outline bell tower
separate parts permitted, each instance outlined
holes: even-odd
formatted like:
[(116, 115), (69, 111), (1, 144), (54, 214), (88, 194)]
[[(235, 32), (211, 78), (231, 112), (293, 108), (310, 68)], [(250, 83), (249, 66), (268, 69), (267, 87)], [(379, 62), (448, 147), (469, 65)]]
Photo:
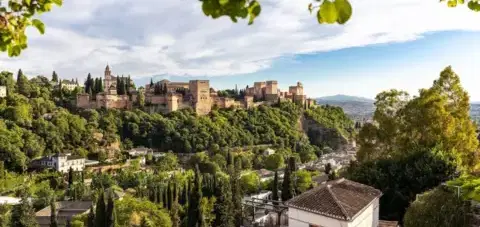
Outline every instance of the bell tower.
[(111, 79), (111, 71), (109, 65), (107, 64), (104, 75), (104, 90), (108, 92), (106, 93), (109, 93), (109, 89), (111, 85), (110, 83)]

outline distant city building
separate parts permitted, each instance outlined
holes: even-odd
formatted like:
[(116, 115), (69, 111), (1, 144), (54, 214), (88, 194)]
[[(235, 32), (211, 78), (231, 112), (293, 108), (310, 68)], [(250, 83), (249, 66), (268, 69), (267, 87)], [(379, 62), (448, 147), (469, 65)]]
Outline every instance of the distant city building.
[(272, 148), (268, 148), (262, 153), (266, 156), (267, 156), (275, 154), (275, 150), (271, 149)]
[(220, 97), (216, 91), (210, 87), (209, 80), (191, 80), (188, 82), (172, 82), (168, 80), (163, 80), (156, 83), (147, 84), (144, 89), (129, 91), (129, 94), (121, 95), (117, 94), (117, 77), (113, 76), (109, 66), (107, 65), (104, 75), (104, 92), (99, 93), (94, 97), (87, 93), (77, 94), (77, 107), (82, 108), (104, 108), (131, 109), (137, 102), (139, 92), (143, 93), (145, 97), (145, 104), (155, 111), (165, 112), (166, 113), (187, 108), (193, 108), (198, 114), (203, 115), (208, 114), (213, 107), (224, 108), (236, 107), (237, 108), (250, 108), (259, 105), (254, 102), (265, 102), (269, 104), (284, 100), (289, 100), (302, 105), (309, 107), (315, 103), (303, 94), (303, 86), (299, 81), (296, 86), (291, 86), (288, 92), (281, 92), (278, 88), (278, 81), (255, 82), (252, 88), (247, 87), (239, 100), (228, 97)]
[(66, 154), (56, 154), (56, 155), (44, 157), (38, 160), (36, 160), (33, 162), (44, 168), (50, 168), (54, 169), (59, 172), (66, 173), (72, 168), (72, 170), (77, 171), (82, 171), (85, 169), (85, 165), (86, 161), (85, 158), (70, 155)]
[(303, 193), (287, 202), (289, 223), (289, 227), (310, 227), (314, 226), (331, 227), (343, 226), (344, 227), (379, 227), (379, 200), (382, 194), (380, 191), (372, 187), (341, 178), (342, 179), (327, 182), (315, 188)]
[(7, 96), (7, 87), (5, 86), (0, 86), (0, 98), (3, 98)]

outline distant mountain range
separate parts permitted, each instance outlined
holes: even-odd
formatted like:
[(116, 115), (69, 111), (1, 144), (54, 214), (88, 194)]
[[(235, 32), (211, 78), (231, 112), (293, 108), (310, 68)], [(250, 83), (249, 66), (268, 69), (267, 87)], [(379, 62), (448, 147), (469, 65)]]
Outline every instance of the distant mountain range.
[(321, 97), (317, 98), (316, 97), (317, 102), (331, 102), (329, 101), (338, 102), (360, 102), (373, 103), (374, 101), (374, 100), (362, 97), (354, 96), (350, 96), (341, 94), (337, 94), (339, 95)]
[[(361, 121), (365, 119), (370, 119), (373, 117), (373, 113), (375, 109), (374, 104), (374, 100), (362, 97), (344, 95), (340, 94), (339, 95), (329, 96), (316, 98), (317, 103), (321, 105), (327, 105), (338, 106), (342, 108), (346, 114), (350, 116), (353, 120)], [(473, 120), (480, 122), (480, 102), (476, 101), (471, 103), (470, 115)]]

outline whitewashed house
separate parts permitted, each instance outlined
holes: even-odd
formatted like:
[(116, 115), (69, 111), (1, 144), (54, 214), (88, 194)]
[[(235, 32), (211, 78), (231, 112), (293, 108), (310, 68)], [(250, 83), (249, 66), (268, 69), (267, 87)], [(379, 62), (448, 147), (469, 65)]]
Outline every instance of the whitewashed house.
[(57, 155), (49, 156), (45, 157), (39, 160), (38, 161), (41, 166), (45, 168), (52, 168), (59, 172), (66, 173), (68, 172), (71, 167), (73, 171), (83, 171), (85, 168), (85, 158), (81, 157), (64, 154), (55, 154)]
[(340, 179), (333, 181), (327, 182), (296, 197), (287, 202), (288, 209), (289, 227), (379, 227), (379, 200), (382, 194), (380, 191), (372, 187), (344, 179)]
[(6, 86), (0, 86), (0, 98), (3, 98), (7, 96), (7, 90)]

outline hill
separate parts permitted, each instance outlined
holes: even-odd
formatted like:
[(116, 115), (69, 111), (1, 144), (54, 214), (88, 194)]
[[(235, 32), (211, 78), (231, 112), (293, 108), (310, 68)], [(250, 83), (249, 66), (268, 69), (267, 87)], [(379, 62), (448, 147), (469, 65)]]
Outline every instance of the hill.
[(355, 96), (351, 96), (340, 94), (332, 96), (327, 96), (316, 98), (317, 102), (360, 102), (373, 103), (374, 101), (374, 100), (362, 97)]

